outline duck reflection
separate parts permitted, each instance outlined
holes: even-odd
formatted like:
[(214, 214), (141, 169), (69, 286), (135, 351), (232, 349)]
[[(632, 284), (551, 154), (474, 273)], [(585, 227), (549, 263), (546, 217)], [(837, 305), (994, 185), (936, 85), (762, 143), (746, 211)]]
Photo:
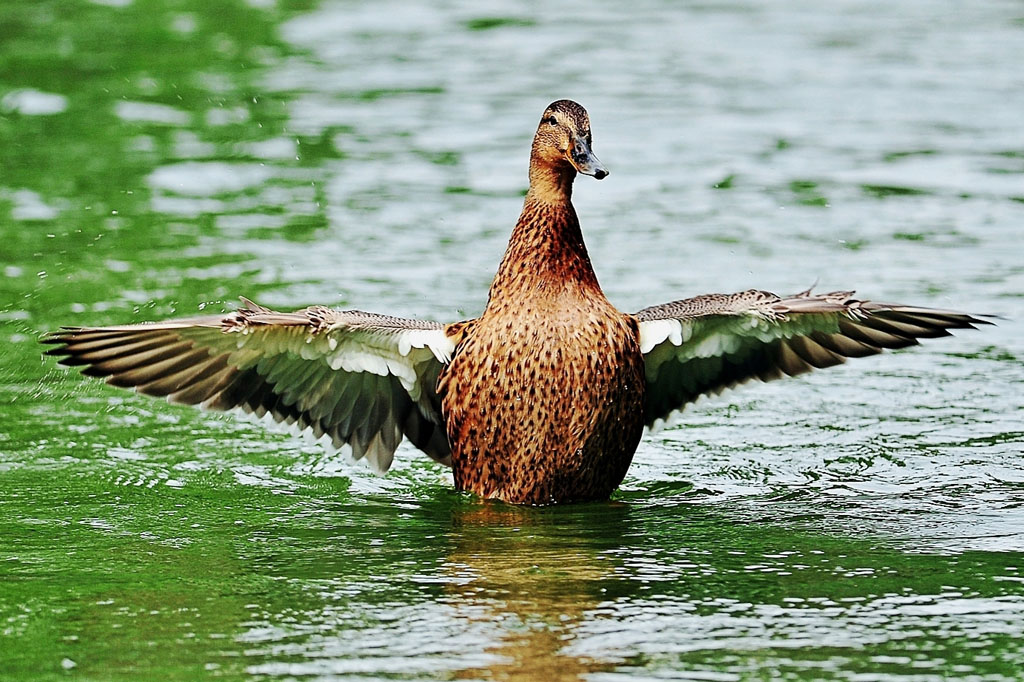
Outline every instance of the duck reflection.
[(538, 680), (555, 681), (579, 680), (588, 673), (612, 669), (614, 663), (571, 654), (571, 645), (583, 620), (606, 599), (605, 592), (619, 565), (619, 553), (610, 550), (621, 546), (620, 539), (629, 532), (629, 505), (617, 503), (602, 503), (550, 508), (522, 508), (496, 503), (476, 504), (454, 509), (452, 546), (447, 567), (453, 578), (448, 588), (450, 605), (469, 620), (490, 622), (499, 632), (500, 641), (486, 651), (499, 660), (485, 668), (465, 669), (455, 674), (456, 679)]

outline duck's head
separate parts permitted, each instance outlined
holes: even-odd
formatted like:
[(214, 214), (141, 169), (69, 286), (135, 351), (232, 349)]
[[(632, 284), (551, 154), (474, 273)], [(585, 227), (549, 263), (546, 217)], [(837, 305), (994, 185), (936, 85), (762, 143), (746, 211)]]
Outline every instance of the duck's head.
[(537, 165), (569, 178), (570, 182), (577, 172), (600, 179), (606, 177), (608, 173), (591, 149), (592, 139), (589, 118), (586, 110), (576, 102), (569, 100), (558, 100), (547, 107), (543, 114), (533, 142), (531, 158), (531, 170)]

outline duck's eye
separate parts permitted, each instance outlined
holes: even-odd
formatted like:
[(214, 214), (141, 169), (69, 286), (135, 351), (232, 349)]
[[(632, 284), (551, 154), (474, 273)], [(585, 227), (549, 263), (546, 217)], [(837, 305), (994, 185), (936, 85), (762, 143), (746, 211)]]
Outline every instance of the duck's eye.
[(558, 123), (557, 119), (553, 116), (549, 116), (549, 117), (544, 118), (542, 122), (551, 125), (558, 125)]

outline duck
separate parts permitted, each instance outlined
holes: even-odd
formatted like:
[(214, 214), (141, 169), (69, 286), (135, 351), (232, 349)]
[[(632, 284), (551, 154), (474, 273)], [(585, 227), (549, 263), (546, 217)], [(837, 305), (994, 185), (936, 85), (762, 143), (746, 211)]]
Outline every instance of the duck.
[(456, 489), (512, 504), (538, 505), (608, 499), (625, 477), (644, 431), (665, 423), (698, 399), (753, 380), (769, 381), (843, 363), (990, 322), (983, 316), (933, 308), (859, 300), (851, 290), (781, 296), (762, 290), (698, 295), (624, 314), (608, 300), (598, 282), (572, 201), (573, 184), (579, 174), (601, 180), (610, 174), (594, 153), (589, 113), (578, 103), (563, 99), (546, 106), (534, 135), (530, 155), (528, 192), (480, 316), (446, 324), (319, 305), (282, 313), (241, 298), (242, 305), (229, 313), (120, 326), (68, 326), (46, 336), (47, 354), (109, 384), (211, 410), (244, 412), (294, 427), (382, 473), (387, 471), (402, 440), (451, 469)]

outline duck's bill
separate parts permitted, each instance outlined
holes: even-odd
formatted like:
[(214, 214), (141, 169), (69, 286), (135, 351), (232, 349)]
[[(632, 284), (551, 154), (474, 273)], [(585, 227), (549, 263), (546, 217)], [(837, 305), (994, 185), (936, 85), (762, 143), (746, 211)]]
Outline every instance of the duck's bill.
[(586, 141), (582, 139), (575, 139), (572, 148), (567, 152), (568, 160), (579, 173), (590, 176), (600, 180), (609, 174), (607, 170), (596, 156), (594, 155)]

